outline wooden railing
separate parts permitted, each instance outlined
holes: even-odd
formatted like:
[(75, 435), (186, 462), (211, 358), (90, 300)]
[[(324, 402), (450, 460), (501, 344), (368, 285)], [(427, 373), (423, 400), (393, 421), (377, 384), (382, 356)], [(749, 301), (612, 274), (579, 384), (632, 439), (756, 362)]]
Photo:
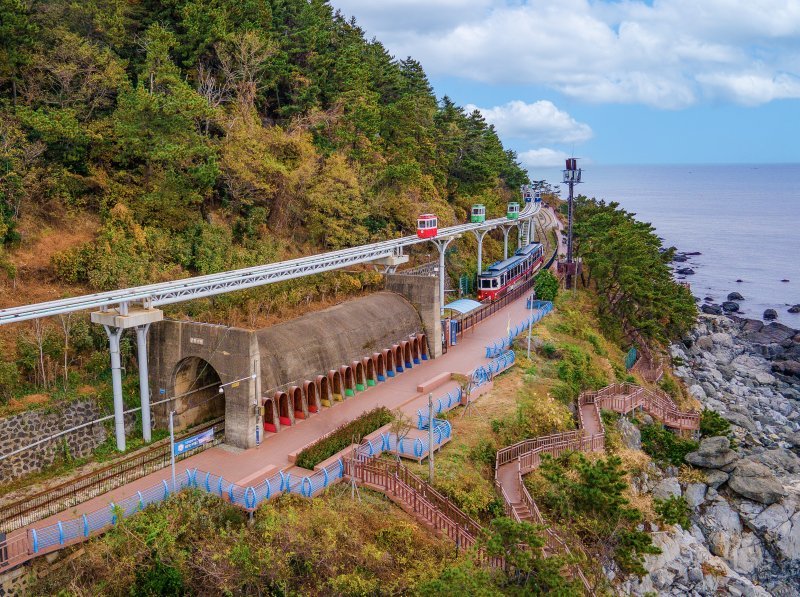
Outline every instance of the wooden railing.
[(591, 400), (603, 408), (626, 414), (632, 411), (636, 408), (641, 407), (652, 416), (658, 419), (668, 426), (681, 430), (699, 430), (700, 414), (696, 412), (679, 410), (670, 397), (662, 391), (625, 383), (626, 384), (613, 384), (598, 391), (581, 393), (580, 400)]
[(9, 535), (0, 541), (0, 573), (12, 568), (21, 563), (29, 559), (29, 555), (30, 543), (26, 532), (20, 531)]

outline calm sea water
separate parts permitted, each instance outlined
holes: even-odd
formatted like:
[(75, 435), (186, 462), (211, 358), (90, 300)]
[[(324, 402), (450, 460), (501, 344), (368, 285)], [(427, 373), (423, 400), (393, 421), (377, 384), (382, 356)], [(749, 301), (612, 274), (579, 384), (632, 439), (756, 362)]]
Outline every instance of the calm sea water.
[[(703, 255), (691, 257), (687, 265), (697, 272), (687, 278), (696, 297), (710, 296), (720, 304), (730, 291), (738, 291), (746, 298), (739, 304), (744, 315), (759, 319), (767, 308), (777, 309), (778, 321), (800, 329), (800, 314), (788, 314), (789, 305), (800, 303), (800, 164), (768, 165), (583, 166), (583, 183), (576, 187), (576, 194), (617, 201), (640, 219), (652, 223), (667, 246), (673, 245), (683, 252), (699, 251)], [(560, 171), (541, 171), (532, 172), (532, 178), (545, 178), (552, 183), (561, 181)], [(567, 196), (566, 185), (561, 185), (563, 198)]]

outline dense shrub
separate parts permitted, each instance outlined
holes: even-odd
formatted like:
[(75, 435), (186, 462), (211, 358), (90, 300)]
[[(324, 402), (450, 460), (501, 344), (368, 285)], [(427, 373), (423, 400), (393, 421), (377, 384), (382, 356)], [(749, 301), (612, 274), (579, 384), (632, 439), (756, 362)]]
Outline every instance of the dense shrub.
[(554, 301), (558, 293), (559, 285), (558, 279), (553, 273), (548, 270), (543, 270), (538, 274), (534, 284), (534, 288), (536, 296), (539, 300)]
[(393, 420), (393, 413), (385, 407), (380, 407), (367, 412), (350, 422), (339, 427), (317, 442), (303, 449), (297, 456), (296, 465), (303, 468), (310, 469), (353, 443), (359, 443), (364, 437)]
[(708, 437), (723, 436), (730, 437), (731, 433), (730, 422), (725, 419), (717, 412), (709, 409), (704, 409), (701, 416), (700, 427), (700, 432), (702, 437)]
[(674, 495), (665, 500), (654, 499), (654, 510), (666, 524), (680, 524), (682, 528), (687, 529), (690, 527), (690, 510), (687, 500), (682, 496), (674, 496)]
[(698, 445), (695, 441), (682, 438), (659, 425), (646, 425), (641, 428), (642, 449), (649, 455), (657, 461), (668, 462), (676, 466), (680, 466), (684, 462), (684, 458), (688, 453), (697, 449)]

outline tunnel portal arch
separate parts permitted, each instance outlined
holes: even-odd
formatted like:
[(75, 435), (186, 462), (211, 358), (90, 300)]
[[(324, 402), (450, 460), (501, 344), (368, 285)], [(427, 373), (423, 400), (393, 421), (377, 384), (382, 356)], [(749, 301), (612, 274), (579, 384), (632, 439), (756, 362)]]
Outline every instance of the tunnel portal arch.
[(176, 412), (175, 424), (176, 429), (180, 429), (221, 417), (225, 415), (225, 393), (220, 391), (222, 382), (218, 373), (206, 360), (196, 356), (189, 356), (179, 361), (175, 366), (172, 378), (175, 399), (173, 408)]

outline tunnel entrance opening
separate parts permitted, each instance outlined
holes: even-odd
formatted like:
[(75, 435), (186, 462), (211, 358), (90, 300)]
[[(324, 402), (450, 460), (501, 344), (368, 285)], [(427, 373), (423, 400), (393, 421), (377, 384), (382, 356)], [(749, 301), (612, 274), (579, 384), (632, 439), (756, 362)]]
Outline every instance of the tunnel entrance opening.
[(279, 421), (282, 426), (291, 426), (292, 422), (290, 404), (288, 393), (282, 392), (278, 392), (276, 396), (278, 405)]
[(220, 392), (221, 380), (215, 369), (206, 361), (198, 357), (187, 357), (178, 363), (175, 369), (173, 386), (175, 399), (174, 408), (178, 414), (175, 420), (176, 429), (181, 429), (221, 417), (225, 416), (225, 397), (224, 392)]

